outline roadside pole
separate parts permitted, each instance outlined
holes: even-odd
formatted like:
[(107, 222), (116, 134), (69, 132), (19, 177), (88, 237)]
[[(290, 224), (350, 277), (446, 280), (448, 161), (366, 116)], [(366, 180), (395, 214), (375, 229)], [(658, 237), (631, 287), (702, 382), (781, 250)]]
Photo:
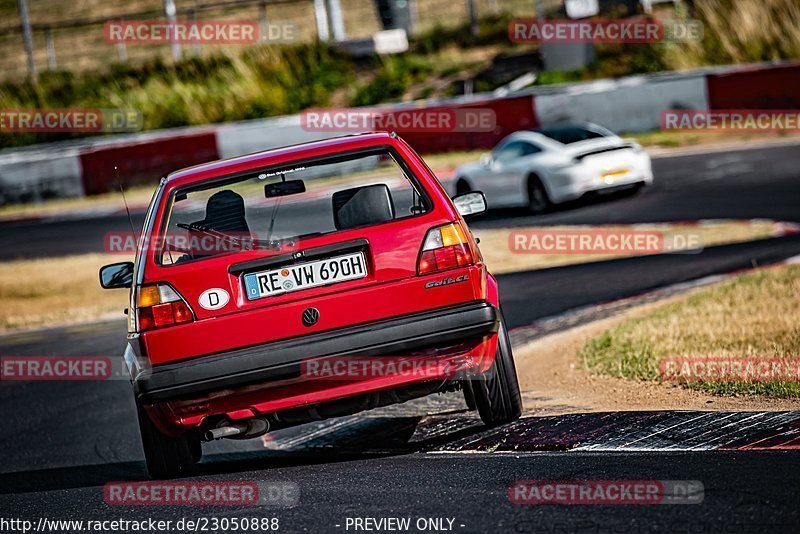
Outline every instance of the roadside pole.
[(334, 41), (342, 41), (346, 39), (346, 35), (343, 14), (340, 0), (328, 0), (328, 11), (330, 18), (330, 26)]
[(177, 62), (181, 60), (181, 46), (175, 36), (176, 8), (174, 0), (164, 0), (164, 5), (165, 15), (168, 22), (172, 27), (172, 31), (170, 33), (170, 44), (173, 60)]
[(325, 0), (314, 0), (315, 17), (317, 29), (317, 34), (319, 41), (328, 41), (330, 38), (330, 34), (328, 20), (328, 15)]
[(33, 52), (33, 47), (32, 34), (27, 4), (27, 0), (18, 0), (18, 6), (20, 14), (20, 19), (23, 31), (23, 41), (27, 58), (27, 69), (31, 80), (35, 81), (37, 77), (37, 72)]

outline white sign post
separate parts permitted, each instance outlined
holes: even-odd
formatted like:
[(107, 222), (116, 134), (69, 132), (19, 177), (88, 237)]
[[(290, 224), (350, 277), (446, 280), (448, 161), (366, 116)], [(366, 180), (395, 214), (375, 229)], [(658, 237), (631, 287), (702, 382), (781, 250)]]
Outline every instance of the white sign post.
[(572, 19), (576, 19), (587, 18), (599, 14), (599, 4), (598, 0), (565, 0), (565, 5), (567, 16)]

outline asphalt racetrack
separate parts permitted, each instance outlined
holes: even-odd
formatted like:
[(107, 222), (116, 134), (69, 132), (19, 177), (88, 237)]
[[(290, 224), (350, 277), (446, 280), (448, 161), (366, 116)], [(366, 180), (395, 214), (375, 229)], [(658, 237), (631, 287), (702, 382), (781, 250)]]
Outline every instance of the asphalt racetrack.
[[(794, 414), (758, 415), (733, 436), (721, 420), (743, 414), (577, 414), (572, 418), (527, 418), (506, 428), (486, 430), (456, 394), (441, 395), (366, 414), (276, 432), (271, 441), (216, 442), (208, 446), (197, 480), (280, 481), (295, 483), (301, 490), (297, 506), (283, 509), (251, 507), (111, 507), (103, 502), (103, 485), (111, 481), (138, 481), (146, 478), (130, 385), (123, 381), (94, 382), (1, 382), (0, 397), (5, 418), (0, 436), (0, 516), (32, 519), (120, 519), (227, 517), (278, 517), (283, 532), (355, 532), (347, 518), (387, 517), (444, 518), (425, 531), (486, 532), (661, 532), (798, 532), (800, 492), (800, 424)], [(513, 210), (493, 213), (473, 224), (475, 228), (560, 224), (595, 224), (762, 218), (800, 223), (800, 145), (784, 145), (679, 155), (654, 159), (656, 185), (636, 196), (582, 201), (537, 218)], [(708, 249), (701, 253), (638, 257), (500, 276), (501, 297), (509, 326), (517, 329), (570, 310), (716, 274), (777, 262), (800, 254), (800, 234)], [(506, 490), (515, 480), (690, 480), (703, 482), (704, 496), (700, 504), (640, 506), (626, 505), (529, 506), (511, 503)], [(0, 254), (3, 260), (102, 251), (105, 232), (128, 230), (127, 217), (115, 215), (88, 220), (0, 223)], [(0, 355), (119, 355), (123, 351), (125, 326), (123, 320), (0, 336)], [(586, 446), (599, 436), (612, 436), (609, 446)]]

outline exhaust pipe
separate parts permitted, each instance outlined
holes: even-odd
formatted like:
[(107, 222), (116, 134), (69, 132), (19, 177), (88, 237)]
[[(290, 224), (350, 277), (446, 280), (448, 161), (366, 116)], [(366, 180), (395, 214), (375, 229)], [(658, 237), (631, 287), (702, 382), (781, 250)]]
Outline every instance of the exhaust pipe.
[(244, 433), (247, 429), (247, 425), (228, 425), (211, 429), (205, 432), (205, 440), (210, 441), (235, 436)]
[(226, 438), (245, 439), (259, 436), (265, 433), (269, 430), (270, 426), (267, 420), (258, 418), (254, 418), (244, 423), (240, 423), (224, 425), (207, 430), (204, 434), (204, 440), (209, 441)]

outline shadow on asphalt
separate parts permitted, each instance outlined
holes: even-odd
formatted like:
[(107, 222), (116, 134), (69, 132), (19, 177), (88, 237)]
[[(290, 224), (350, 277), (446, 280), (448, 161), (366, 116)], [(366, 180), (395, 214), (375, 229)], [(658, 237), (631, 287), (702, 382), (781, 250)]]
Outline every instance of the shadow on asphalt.
[[(606, 193), (589, 193), (578, 199), (551, 206), (542, 216), (561, 213), (566, 213), (589, 206), (605, 204), (644, 194), (646, 190), (635, 190), (631, 189)], [(497, 208), (493, 209), (489, 206), (490, 210), (475, 220), (474, 226), (479, 229), (482, 223), (502, 222), (506, 226), (514, 226), (515, 219), (525, 218), (525, 223), (530, 224), (529, 218), (534, 215), (525, 208)]]
[[(317, 428), (295, 427), (274, 432), (278, 437), (262, 450), (239, 452), (208, 452), (192, 477), (227, 475), (256, 470), (269, 470), (302, 466), (355, 461), (373, 458), (397, 456), (427, 451), (480, 433), (486, 429), (477, 417), (465, 416), (463, 410), (438, 413), (432, 424), (421, 424), (425, 417), (353, 417), (332, 419), (321, 422)], [(123, 462), (32, 470), (0, 474), (0, 495), (102, 486), (111, 481), (135, 482), (149, 480), (143, 462)], [(312, 439), (304, 439), (304, 432), (313, 431)], [(355, 423), (342, 427), (341, 420), (351, 420)], [(461, 415), (451, 422), (449, 417)]]
[[(209, 453), (192, 477), (229, 477), (237, 473), (359, 461), (420, 453), (514, 453), (582, 451), (594, 452), (746, 450), (755, 451), (800, 449), (800, 412), (742, 412), (657, 411), (578, 413), (555, 416), (525, 417), (509, 424), (493, 428), (486, 428), (475, 414), (461, 409), (421, 417), (350, 417), (323, 421), (315, 426), (277, 431), (274, 439), (265, 442), (265, 449), (236, 452)], [(144, 462), (118, 462), (103, 464), (34, 470), (0, 475), (0, 494), (28, 493), (100, 486), (113, 481), (147, 481)]]

